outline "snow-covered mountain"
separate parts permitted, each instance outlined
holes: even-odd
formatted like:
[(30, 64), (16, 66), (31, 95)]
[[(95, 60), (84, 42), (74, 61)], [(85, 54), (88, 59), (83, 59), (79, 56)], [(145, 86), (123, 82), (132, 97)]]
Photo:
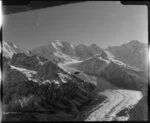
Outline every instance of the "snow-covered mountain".
[[(70, 42), (56, 40), (52, 42), (47, 45), (41, 46), (33, 49), (29, 52), (33, 55), (37, 55), (46, 58), (55, 62), (55, 63), (72, 61), (73, 60), (84, 60), (97, 54), (101, 54), (101, 56), (105, 59), (113, 59), (119, 62), (121, 61), (122, 62), (130, 66), (141, 70), (148, 71), (148, 45), (142, 43), (138, 41), (134, 40), (120, 46), (117, 46), (109, 47), (106, 49), (105, 50), (101, 48), (95, 44), (91, 44), (90, 46), (87, 46), (83, 44), (76, 45), (76, 46), (69, 43)], [(17, 47), (16, 45), (3, 41), (3, 55), (8, 58), (11, 58), (14, 53), (23, 52), (23, 53), (28, 54), (28, 51), (26, 51)]]
[(50, 43), (47, 45), (36, 48), (35, 48), (29, 52), (31, 52), (31, 54), (35, 54), (36, 55), (41, 56), (48, 59), (53, 61), (56, 62), (71, 61), (73, 57), (74, 59), (76, 55), (75, 51), (74, 46), (70, 44), (67, 42), (60, 42), (59, 40), (55, 40), (57, 41), (54, 41)]
[[(116, 114), (111, 112), (112, 109), (116, 113), (126, 108), (131, 108), (127, 105), (126, 101), (133, 106), (131, 102), (134, 102), (134, 97), (137, 97), (142, 94), (138, 100), (142, 99), (142, 106), (144, 105), (145, 108), (139, 108), (136, 113), (140, 111), (145, 113), (147, 98), (147, 91), (148, 81), (147, 76), (141, 69), (137, 69), (130, 64), (130, 66), (123, 61), (116, 58), (117, 55), (120, 58), (126, 57), (127, 59), (129, 57), (132, 62), (137, 59), (135, 57), (141, 58), (142, 52), (144, 55), (143, 49), (144, 45), (136, 41), (133, 41), (127, 44), (122, 45), (121, 48), (117, 47), (109, 48), (105, 50), (100, 48), (95, 44), (88, 46), (81, 44), (76, 46), (64, 41), (54, 41), (47, 45), (36, 48), (28, 52), (21, 49), (11, 43), (3, 43), (3, 63), (4, 82), (3, 86), (4, 94), (4, 107), (5, 111), (16, 112), (21, 113), (25, 111), (36, 112), (45, 112), (40, 114), (31, 114), (28, 116), (24, 115), (19, 116), (15, 114), (11, 115), (5, 115), (5, 119), (10, 118), (14, 119), (15, 116), (18, 121), (27, 119), (37, 121), (42, 120), (51, 121), (60, 120), (62, 121), (80, 119), (81, 115), (88, 111), (83, 108), (93, 106), (97, 103), (103, 106), (105, 115), (108, 115), (110, 119), (117, 118)], [(134, 96), (127, 90), (138, 91)], [(107, 120), (107, 117), (103, 116), (102, 115), (102, 119)], [(115, 100), (115, 103), (111, 103), (111, 99)], [(141, 55), (138, 55), (140, 49)], [(93, 118), (95, 116), (91, 116), (89, 119)], [(113, 117), (109, 114), (113, 113)], [(132, 60), (132, 55), (135, 55)], [(122, 89), (118, 92), (117, 89)], [(103, 110), (100, 110), (100, 114)], [(105, 97), (107, 99), (104, 101)], [(104, 102), (101, 104), (102, 100)], [(109, 93), (114, 92), (111, 94)]]
[(93, 44), (89, 46), (83, 45), (85, 44), (80, 44), (76, 46), (69, 43), (70, 42), (56, 40), (52, 42), (47, 45), (36, 48), (35, 48), (32, 50), (31, 51), (32, 54), (36, 54), (36, 55), (44, 57), (49, 59), (53, 61), (59, 62), (68, 61), (72, 61), (72, 59), (81, 60), (87, 59), (88, 58), (92, 56), (97, 54), (101, 54), (106, 58), (107, 58), (107, 54), (103, 51), (104, 50), (100, 48), (95, 44)]
[(28, 54), (28, 51), (22, 49), (17, 47), (17, 46), (10, 42), (2, 41), (2, 46), (3, 56), (7, 57), (8, 58), (12, 58), (13, 54), (21, 52), (27, 54)]
[(148, 44), (145, 44), (140, 42), (136, 40), (133, 40), (129, 42), (120, 46), (108, 47), (107, 50), (110, 55), (111, 53), (111, 56), (120, 61), (124, 62), (126, 64), (130, 65), (130, 66), (138, 68), (142, 70), (148, 71)]
[(107, 49), (103, 49), (96, 45), (97, 44), (92, 44), (89, 46), (87, 46), (83, 44), (76, 45), (76, 46), (69, 43), (70, 42), (63, 41), (59, 41), (57, 40), (47, 45), (36, 48), (31, 51), (33, 55), (34, 54), (44, 57), (57, 62), (72, 61), (73, 59), (80, 60), (84, 60), (97, 54), (101, 54), (101, 56), (105, 59), (112, 59), (116, 60), (121, 61), (129, 66), (133, 67), (136, 69), (138, 69), (143, 70), (147, 72), (148, 70), (148, 45), (142, 43), (138, 41), (134, 40), (131, 41), (126, 44), (124, 44), (120, 46), (108, 47)]

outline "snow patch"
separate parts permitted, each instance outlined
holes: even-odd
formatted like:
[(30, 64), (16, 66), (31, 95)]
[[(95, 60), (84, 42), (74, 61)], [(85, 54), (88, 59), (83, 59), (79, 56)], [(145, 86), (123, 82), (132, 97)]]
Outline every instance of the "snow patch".
[(72, 79), (70, 77), (61, 73), (58, 73), (58, 74), (60, 78), (63, 83), (67, 83), (66, 78), (68, 79)]
[(103, 61), (108, 64), (110, 63), (110, 60), (103, 59), (102, 57), (98, 57), (98, 59)]
[(53, 47), (58, 50), (58, 49), (55, 43), (52, 42)]
[[(62, 43), (58, 40), (55, 41), (57, 42), (52, 42), (52, 44), (55, 49), (60, 50), (59, 48), (60, 47), (63, 47)], [(59, 46), (59, 47), (58, 47), (58, 46)]]
[(19, 48), (17, 46), (13, 44), (14, 49), (15, 48)]
[(122, 62), (118, 60), (114, 59), (110, 60), (112, 61), (120, 66), (125, 66), (127, 65)]
[(109, 59), (115, 59), (114, 55), (106, 50), (105, 51), (105, 52), (107, 55)]
[(24, 69), (25, 68), (21, 68), (11, 65), (11, 68), (14, 69), (15, 69), (21, 72), (27, 76), (29, 80), (31, 80), (34, 74), (35, 75), (37, 72), (36, 71)]
[(56, 44), (61, 47), (63, 47), (62, 43), (58, 40), (56, 40)]
[(70, 43), (71, 48), (75, 49), (75, 47), (71, 44)]
[(58, 85), (60, 85), (59, 81), (55, 80), (52, 80), (52, 83), (54, 83)]

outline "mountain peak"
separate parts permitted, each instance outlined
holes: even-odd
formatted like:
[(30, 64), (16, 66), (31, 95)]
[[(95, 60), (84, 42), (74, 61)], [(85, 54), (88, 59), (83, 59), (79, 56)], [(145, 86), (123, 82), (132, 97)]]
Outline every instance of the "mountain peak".
[(136, 44), (141, 44), (141, 42), (137, 40), (132, 40), (126, 44), (130, 44), (133, 45)]
[(129, 42), (138, 43), (140, 42), (137, 40), (132, 40)]
[(12, 57), (14, 53), (22, 52), (26, 54), (30, 53), (26, 50), (20, 48), (15, 45), (11, 42), (9, 42), (3, 41), (3, 54), (6, 58), (7, 57), (11, 58)]
[(93, 47), (97, 47), (98, 46), (94, 43), (93, 43), (89, 46)]

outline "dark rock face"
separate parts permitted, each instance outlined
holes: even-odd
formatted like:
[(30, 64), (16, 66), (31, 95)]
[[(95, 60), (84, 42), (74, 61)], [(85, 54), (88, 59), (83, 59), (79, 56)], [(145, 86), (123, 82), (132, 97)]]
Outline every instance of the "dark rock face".
[(47, 79), (52, 80), (55, 78), (57, 78), (57, 73), (62, 70), (56, 66), (57, 65), (51, 62), (46, 62), (43, 66), (39, 67), (38, 74), (40, 76), (45, 78), (43, 79)]
[[(61, 42), (63, 46), (61, 49), (62, 52), (65, 54), (69, 55), (69, 56), (76, 56), (76, 52), (75, 52), (75, 49), (73, 47), (71, 47), (71, 44), (69, 42), (63, 41)], [(73, 45), (72, 46), (73, 46)]]
[(9, 67), (11, 66), (7, 67), (7, 71), (6, 68), (4, 72), (3, 89), (3, 95), (4, 99), (3, 97), (4, 104), (6, 103), (7, 105), (12, 98), (13, 98), (12, 93), (13, 95), (13, 91), (18, 91), (18, 95), (19, 94), (21, 93), (17, 90), (21, 90), (20, 89), (25, 91), (27, 91), (22, 88), (24, 88), (24, 84), (23, 82), (28, 80), (28, 79), (25, 75), (18, 71), (14, 69), (12, 69)]
[(0, 62), (1, 60), (3, 67), (2, 65), (2, 70), (3, 70), (7, 69), (9, 62), (10, 64), (11, 59), (4, 56), (3, 55), (2, 60), (0, 58)]
[(108, 60), (108, 56), (107, 56), (106, 52), (102, 51), (101, 56), (102, 58)]
[(11, 64), (15, 65), (19, 67), (27, 68), (28, 69), (37, 70), (40, 65), (40, 62), (46, 62), (46, 59), (45, 59), (41, 57), (37, 57), (36, 55), (30, 56), (26, 55), (22, 53), (16, 53), (18, 54), (14, 54), (11, 61)]
[[(77, 45), (75, 48), (77, 56), (81, 58), (82, 59), (86, 59), (93, 56), (97, 54), (102, 54), (102, 52), (105, 52), (95, 44), (89, 45), (91, 46), (85, 46), (87, 45), (79, 44), (81, 45)], [(104, 53), (103, 54), (104, 56)]]
[(91, 56), (88, 54), (88, 47), (82, 44), (79, 45), (75, 47), (75, 48), (77, 55), (78, 56), (82, 58), (86, 58)]
[(90, 56), (93, 56), (97, 54), (100, 54), (104, 51), (102, 49), (95, 44), (93, 44), (88, 47), (89, 48), (89, 52)]

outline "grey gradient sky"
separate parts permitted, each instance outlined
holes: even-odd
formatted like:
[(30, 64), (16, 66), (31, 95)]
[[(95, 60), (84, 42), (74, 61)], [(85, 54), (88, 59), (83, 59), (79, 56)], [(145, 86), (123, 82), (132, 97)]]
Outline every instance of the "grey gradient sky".
[(20, 47), (25, 49), (29, 49), (41, 46), (42, 45), (46, 45), (55, 40), (66, 41), (76, 45), (82, 43), (88, 45), (95, 43), (102, 48), (106, 48), (108, 46), (113, 46), (118, 45), (129, 42), (131, 40), (139, 40), (140, 42), (147, 43), (148, 39), (147, 11), (147, 7), (143, 5), (123, 5), (119, 2), (110, 1), (110, 2), (95, 1), (93, 2), (85, 2), (59, 6), (46, 8), (47, 9), (42, 9), (26, 12), (19, 13), (10, 15), (5, 15), (3, 19), (3, 40), (14, 43)]

